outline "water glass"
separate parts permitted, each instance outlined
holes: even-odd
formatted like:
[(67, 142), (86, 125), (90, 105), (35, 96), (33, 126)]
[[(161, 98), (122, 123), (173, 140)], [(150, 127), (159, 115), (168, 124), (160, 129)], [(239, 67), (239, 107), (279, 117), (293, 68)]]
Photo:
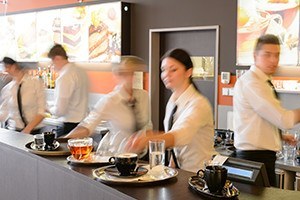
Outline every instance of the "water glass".
[(295, 153), (296, 147), (292, 145), (284, 144), (282, 148), (282, 152), (284, 157), (284, 161), (286, 162), (289, 161), (293, 161), (295, 158)]
[(150, 140), (149, 143), (149, 159), (150, 169), (151, 169), (156, 166), (160, 165), (164, 165), (165, 159), (165, 141), (163, 140)]

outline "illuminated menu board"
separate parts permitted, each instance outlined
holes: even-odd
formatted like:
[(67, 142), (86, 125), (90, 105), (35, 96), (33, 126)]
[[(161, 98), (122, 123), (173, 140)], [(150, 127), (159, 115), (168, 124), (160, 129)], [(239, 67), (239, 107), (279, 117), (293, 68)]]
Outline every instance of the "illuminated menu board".
[(62, 44), (66, 50), (69, 57), (70, 61), (78, 61), (105, 62), (118, 61), (121, 55), (122, 7), (122, 2), (114, 2), (110, 3), (106, 3), (59, 9), (28, 13), (4, 16), (0, 17), (0, 59), (5, 56), (9, 56), (21, 61), (50, 61), (47, 57), (48, 51), (55, 43)]
[(281, 44), (281, 50), (280, 65), (300, 65), (300, 55), (299, 32), (299, 0), (238, 0), (237, 36), (237, 65), (250, 65), (254, 63), (253, 58), (253, 51), (256, 40), (258, 37), (264, 34), (273, 34), (279, 37)]

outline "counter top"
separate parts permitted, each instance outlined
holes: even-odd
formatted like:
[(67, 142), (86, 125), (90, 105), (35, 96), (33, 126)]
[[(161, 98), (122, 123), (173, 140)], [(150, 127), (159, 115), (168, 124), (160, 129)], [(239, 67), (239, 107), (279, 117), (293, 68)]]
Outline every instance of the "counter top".
[[(74, 166), (67, 163), (66, 157), (62, 156), (58, 157), (41, 157), (26, 151), (25, 144), (33, 140), (32, 136), (4, 129), (0, 129), (0, 159), (4, 159), (0, 163), (0, 174), (1, 178), (0, 185), (0, 190), (1, 198), (13, 200), (15, 199), (48, 200), (53, 200), (57, 199), (62, 200), (73, 199), (71, 200), (88, 199), (92, 200), (97, 199), (190, 199), (201, 199), (201, 197), (190, 189), (187, 182), (189, 177), (196, 174), (180, 169), (177, 177), (169, 181), (153, 185), (141, 186), (137, 187), (125, 185), (119, 186), (108, 186), (93, 179), (92, 172), (97, 166)], [(300, 192), (282, 190), (275, 188), (267, 188), (257, 187), (239, 183), (234, 183), (241, 192), (239, 199), (276, 199), (298, 199), (300, 196)], [(15, 191), (13, 188), (19, 188)], [(22, 164), (18, 164), (20, 160)]]

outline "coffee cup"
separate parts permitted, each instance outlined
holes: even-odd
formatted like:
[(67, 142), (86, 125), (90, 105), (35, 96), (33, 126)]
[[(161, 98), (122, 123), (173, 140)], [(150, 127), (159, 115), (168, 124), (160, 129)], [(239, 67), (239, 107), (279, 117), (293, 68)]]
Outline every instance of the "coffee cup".
[(52, 132), (44, 132), (43, 135), (44, 135), (45, 149), (50, 149), (54, 147), (55, 134)]
[(137, 164), (138, 159), (138, 155), (134, 153), (122, 153), (110, 158), (109, 159), (109, 163), (115, 165), (121, 176), (129, 176), (135, 171)]
[(85, 138), (79, 138), (69, 139), (68, 142), (68, 147), (73, 157), (78, 160), (82, 160), (87, 158), (89, 157), (91, 152), (92, 152), (93, 146), (93, 138), (87, 137)]
[(205, 180), (210, 193), (221, 193), (227, 179), (227, 169), (224, 167), (220, 166), (208, 165), (210, 166), (206, 166), (205, 170), (202, 170), (202, 169), (197, 172), (197, 175), (201, 178)]

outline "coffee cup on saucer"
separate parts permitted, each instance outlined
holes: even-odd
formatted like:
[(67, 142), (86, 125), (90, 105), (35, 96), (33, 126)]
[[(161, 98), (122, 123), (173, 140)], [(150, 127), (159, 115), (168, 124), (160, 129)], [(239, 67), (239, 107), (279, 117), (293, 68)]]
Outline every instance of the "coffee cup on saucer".
[(43, 132), (44, 137), (45, 147), (46, 151), (48, 149), (53, 149), (54, 147), (55, 137), (55, 133), (51, 132)]
[(119, 154), (116, 154), (118, 155), (109, 158), (109, 163), (115, 165), (120, 174), (120, 176), (129, 176), (135, 171), (137, 164), (138, 159), (138, 155), (134, 153), (123, 153)]
[(217, 165), (208, 165), (210, 166), (206, 166), (205, 170), (202, 170), (202, 169), (197, 172), (197, 175), (205, 180), (210, 193), (221, 193), (227, 179), (227, 169), (224, 167)]

